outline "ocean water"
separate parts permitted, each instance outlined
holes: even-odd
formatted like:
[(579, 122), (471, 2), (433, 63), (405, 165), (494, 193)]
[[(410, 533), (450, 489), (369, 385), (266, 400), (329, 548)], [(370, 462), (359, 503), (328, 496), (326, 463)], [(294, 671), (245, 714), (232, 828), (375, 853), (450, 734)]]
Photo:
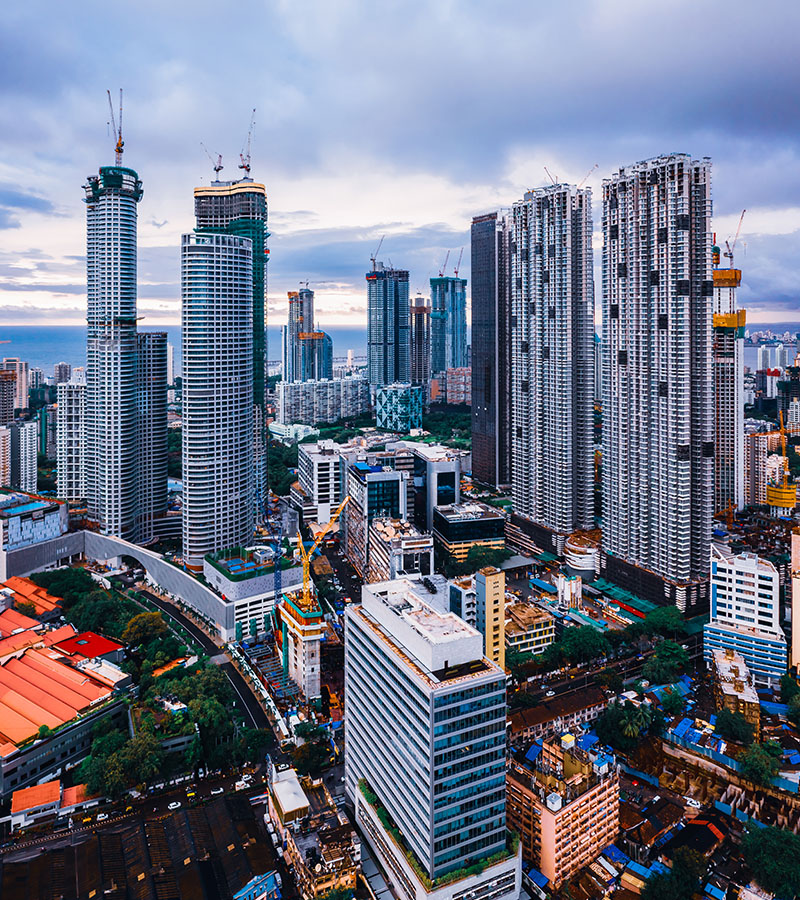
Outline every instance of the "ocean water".
[[(52, 375), (54, 365), (59, 362), (66, 362), (73, 366), (84, 366), (86, 361), (86, 326), (51, 326), (43, 325), (3, 326), (0, 321), (0, 340), (9, 342), (0, 345), (0, 357), (18, 357), (28, 362), (31, 367), (41, 368), (46, 375)], [(356, 357), (366, 355), (366, 328), (344, 328), (330, 327), (326, 329), (333, 339), (334, 357), (344, 357), (351, 348)], [(167, 331), (169, 341), (175, 348), (175, 359), (176, 371), (180, 373), (181, 329), (176, 325), (161, 326), (141, 326), (142, 331)], [(268, 359), (279, 360), (281, 344), (280, 326), (268, 326)]]

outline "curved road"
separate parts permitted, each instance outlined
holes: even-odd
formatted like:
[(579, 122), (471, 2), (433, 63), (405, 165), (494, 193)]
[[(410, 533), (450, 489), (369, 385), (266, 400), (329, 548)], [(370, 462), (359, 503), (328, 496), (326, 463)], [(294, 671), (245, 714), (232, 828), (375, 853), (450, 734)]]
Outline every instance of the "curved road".
[[(245, 680), (230, 661), (218, 665), (228, 678), (235, 695), (239, 698), (239, 702), (234, 701), (245, 715), (251, 727), (272, 730), (266, 713), (248, 686)], [(190, 619), (173, 606), (147, 590), (141, 590), (138, 592), (145, 596), (164, 614), (182, 626), (212, 658), (221, 656), (225, 653), (217, 644)]]

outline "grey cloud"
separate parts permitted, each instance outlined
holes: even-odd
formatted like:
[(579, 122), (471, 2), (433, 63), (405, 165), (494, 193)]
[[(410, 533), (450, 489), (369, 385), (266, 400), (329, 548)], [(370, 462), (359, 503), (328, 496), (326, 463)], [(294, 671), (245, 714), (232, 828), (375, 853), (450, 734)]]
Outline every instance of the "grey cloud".
[(64, 284), (36, 283), (31, 284), (18, 282), (5, 279), (0, 279), (0, 291), (19, 292), (32, 292), (56, 294), (86, 294), (86, 289), (85, 284)]

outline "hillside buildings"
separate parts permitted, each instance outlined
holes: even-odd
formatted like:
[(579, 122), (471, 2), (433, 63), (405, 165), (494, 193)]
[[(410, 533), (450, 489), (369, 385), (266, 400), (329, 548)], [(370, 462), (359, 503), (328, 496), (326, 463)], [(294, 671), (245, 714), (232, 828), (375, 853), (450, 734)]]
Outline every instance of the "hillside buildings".
[(593, 527), (593, 449), (594, 299), (592, 241), (591, 190), (556, 184), (529, 192), (513, 208), (512, 299), (512, 442), (514, 511), (564, 538), (574, 530)]
[[(520, 890), (520, 863), (518, 853), (507, 849), (505, 783), (505, 673), (483, 655), (483, 636), (453, 613), (441, 613), (414, 595), (406, 579), (363, 586), (361, 606), (349, 606), (346, 613), (345, 682), (349, 723), (345, 734), (345, 786), (354, 805), (357, 824), (377, 856), (394, 892), (406, 900), (462, 897), (467, 891), (490, 900), (516, 899)], [(460, 870), (484, 861), (472, 875)], [(387, 813), (394, 826), (392, 835), (385, 824)], [(444, 877), (459, 872), (452, 881)]]
[(471, 229), (472, 326), (471, 349), (471, 384), (473, 477), (481, 483), (497, 487), (511, 482), (511, 368), (510, 364), (511, 304), (511, 271), (510, 260), (511, 226), (509, 216), (502, 211), (473, 218)]
[(409, 384), (411, 374), (409, 328), (410, 309), (409, 302), (409, 271), (385, 268), (382, 262), (378, 262), (366, 275), (368, 295), (368, 379), (372, 388), (395, 383)]
[(253, 366), (253, 243), (249, 237), (212, 232), (182, 235), (183, 500), (183, 553), (186, 566), (201, 571), (205, 555), (228, 547), (249, 545), (253, 533), (255, 492)]
[(711, 360), (712, 295), (710, 162), (675, 153), (624, 167), (603, 183), (603, 554), (601, 575), (645, 598), (670, 603), (693, 615), (708, 608), (707, 570), (713, 508), (714, 433)]

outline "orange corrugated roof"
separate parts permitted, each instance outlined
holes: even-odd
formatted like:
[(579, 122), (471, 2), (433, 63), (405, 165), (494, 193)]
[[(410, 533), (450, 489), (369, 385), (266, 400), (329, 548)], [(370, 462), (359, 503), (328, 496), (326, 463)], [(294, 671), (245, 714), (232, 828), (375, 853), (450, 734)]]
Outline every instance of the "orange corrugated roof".
[(43, 639), (45, 645), (50, 646), (64, 640), (75, 636), (76, 632), (75, 628), (71, 624), (66, 624), (44, 634)]
[(72, 787), (68, 787), (63, 789), (61, 801), (61, 808), (71, 807), (97, 795), (89, 795), (86, 784), (80, 784)]
[(24, 656), (11, 660), (6, 664), (6, 668), (26, 681), (80, 711), (88, 707), (91, 699), (78, 692), (71, 683), (67, 683), (49, 670), (36, 666), (30, 656), (32, 651), (28, 651)]
[(0, 691), (0, 702), (5, 707), (13, 710), (28, 719), (37, 728), (44, 724), (53, 729), (66, 721), (61, 717), (53, 714), (26, 696), (14, 690), (5, 688)]
[(38, 621), (23, 614), (12, 608), (9, 608), (0, 613), (0, 638), (4, 638), (19, 630), (25, 630), (34, 628), (40, 625)]
[(61, 781), (57, 779), (52, 781), (22, 789), (13, 792), (11, 810), (12, 814), (59, 802), (61, 795)]
[(27, 696), (32, 700), (52, 713), (62, 717), (62, 721), (66, 721), (74, 717), (84, 704), (77, 706), (69, 703), (62, 697), (56, 697), (41, 687), (15, 673), (7, 666), (0, 666), (0, 693), (6, 688), (12, 689)]
[(14, 634), (0, 640), (0, 659), (24, 648), (33, 646), (41, 641), (41, 636), (36, 632), (30, 630)]
[[(6, 740), (5, 743), (0, 744), (0, 758), (4, 758), (8, 756), (12, 753), (17, 749), (16, 745), (12, 742)], [(7, 736), (2, 736), (3, 740)]]
[(109, 690), (103, 687), (81, 672), (51, 658), (42, 651), (33, 649), (26, 652), (23, 659), (31, 666), (46, 675), (57, 678), (61, 684), (91, 701), (96, 700), (109, 694)]
[(18, 744), (34, 736), (38, 731), (38, 726), (24, 716), (4, 704), (0, 697), (0, 719), (3, 734), (8, 740)]
[(6, 581), (4, 586), (9, 588), (23, 597), (25, 601), (33, 604), (38, 614), (51, 611), (57, 607), (59, 603), (59, 599), (48, 594), (46, 590), (37, 586), (31, 580), (13, 576)]

